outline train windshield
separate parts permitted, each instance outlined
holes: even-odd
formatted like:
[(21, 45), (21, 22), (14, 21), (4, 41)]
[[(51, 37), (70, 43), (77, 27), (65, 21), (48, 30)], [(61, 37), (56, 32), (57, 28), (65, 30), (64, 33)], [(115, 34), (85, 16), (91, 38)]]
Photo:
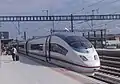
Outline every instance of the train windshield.
[(85, 53), (87, 52), (86, 49), (91, 48), (92, 48), (92, 45), (86, 38), (78, 36), (67, 36), (65, 39), (65, 40), (74, 50)]
[(92, 48), (92, 44), (85, 38), (81, 36), (77, 36), (73, 35), (74, 36), (68, 35), (56, 35), (58, 36), (69, 44), (74, 50), (80, 52), (85, 53), (88, 51), (85, 49)]
[(92, 46), (92, 45), (88, 40), (83, 37), (77, 36), (69, 36), (65, 38), (65, 40), (71, 47), (76, 48), (91, 48)]

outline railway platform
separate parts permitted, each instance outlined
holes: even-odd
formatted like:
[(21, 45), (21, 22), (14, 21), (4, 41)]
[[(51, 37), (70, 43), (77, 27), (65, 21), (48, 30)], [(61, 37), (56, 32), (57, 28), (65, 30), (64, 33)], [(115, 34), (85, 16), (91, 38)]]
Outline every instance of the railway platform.
[(4, 55), (0, 56), (0, 84), (105, 84), (105, 83), (83, 75), (75, 73), (75, 72), (65, 70), (65, 69), (50, 65), (49, 65), (42, 63), (41, 64), (27, 58), (22, 56), (20, 56), (20, 60), (18, 61), (12, 61), (12, 57), (9, 55), (5, 56), (7, 55)]
[(96, 49), (96, 51), (97, 51), (99, 55), (103, 55), (110, 56), (115, 56), (120, 57), (120, 49)]

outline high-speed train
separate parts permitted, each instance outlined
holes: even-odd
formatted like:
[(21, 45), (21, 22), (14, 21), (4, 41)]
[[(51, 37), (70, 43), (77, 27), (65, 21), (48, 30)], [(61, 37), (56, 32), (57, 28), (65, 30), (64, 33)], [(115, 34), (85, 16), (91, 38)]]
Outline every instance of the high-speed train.
[(41, 60), (58, 65), (65, 68), (78, 72), (89, 75), (93, 74), (96, 71), (100, 69), (100, 60), (98, 55), (94, 47), (87, 39), (83, 37), (72, 33), (70, 34), (62, 34), (58, 33), (60, 34), (55, 34), (41, 37), (34, 39), (29, 40), (25, 42), (21, 42), (17, 43), (18, 47), (18, 52), (37, 59)]

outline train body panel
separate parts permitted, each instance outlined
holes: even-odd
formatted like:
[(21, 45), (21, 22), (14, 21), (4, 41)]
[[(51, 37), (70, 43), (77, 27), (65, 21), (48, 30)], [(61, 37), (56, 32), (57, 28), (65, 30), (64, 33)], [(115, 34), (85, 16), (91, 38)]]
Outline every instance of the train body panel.
[(27, 46), (28, 44), (29, 49), (28, 47), (28, 52), (34, 53), (38, 53), (40, 55), (45, 55), (45, 51), (44, 53), (45, 49), (45, 42), (46, 38), (42, 38), (40, 39), (39, 39), (28, 41)]
[(26, 42), (18, 43), (20, 47), (22, 47), (24, 44), (24, 48), (20, 48), (19, 47), (19, 52), (23, 52), (21, 53), (26, 54), (32, 57), (46, 61), (50, 63), (54, 63), (55, 64), (72, 70), (77, 72), (86, 73), (92, 74), (93, 73), (100, 68), (100, 62), (99, 57), (96, 51), (93, 46), (88, 40), (83, 37), (74, 35), (70, 35), (54, 34), (56, 35), (51, 35), (44, 37), (36, 39), (30, 40), (29, 40)]
[[(72, 49), (65, 41), (58, 37), (54, 36), (51, 38), (51, 43), (53, 43), (59, 46), (61, 49), (58, 50), (60, 50), (66, 51), (62, 53), (63, 52), (61, 51), (61, 53), (52, 52), (51, 51), (51, 56), (57, 57), (61, 59), (65, 60), (69, 62), (77, 63), (81, 63), (83, 62), (79, 61), (79, 57), (75, 56), (76, 55), (73, 51)], [(62, 46), (61, 47), (61, 45), (62, 45)], [(64, 55), (64, 53), (65, 53), (65, 54)], [(74, 60), (73, 61), (73, 59), (74, 59)]]

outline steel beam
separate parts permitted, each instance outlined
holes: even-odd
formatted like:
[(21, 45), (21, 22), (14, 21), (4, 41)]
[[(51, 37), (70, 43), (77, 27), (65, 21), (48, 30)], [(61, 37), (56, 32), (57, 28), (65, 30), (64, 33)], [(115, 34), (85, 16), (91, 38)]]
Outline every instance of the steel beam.
[[(62, 15), (60, 16), (0, 16), (0, 21), (4, 22), (13, 21), (71, 21), (71, 15)], [(120, 14), (109, 14), (107, 15), (72, 15), (72, 19), (73, 21), (86, 20), (84, 21), (91, 20), (120, 20)]]

